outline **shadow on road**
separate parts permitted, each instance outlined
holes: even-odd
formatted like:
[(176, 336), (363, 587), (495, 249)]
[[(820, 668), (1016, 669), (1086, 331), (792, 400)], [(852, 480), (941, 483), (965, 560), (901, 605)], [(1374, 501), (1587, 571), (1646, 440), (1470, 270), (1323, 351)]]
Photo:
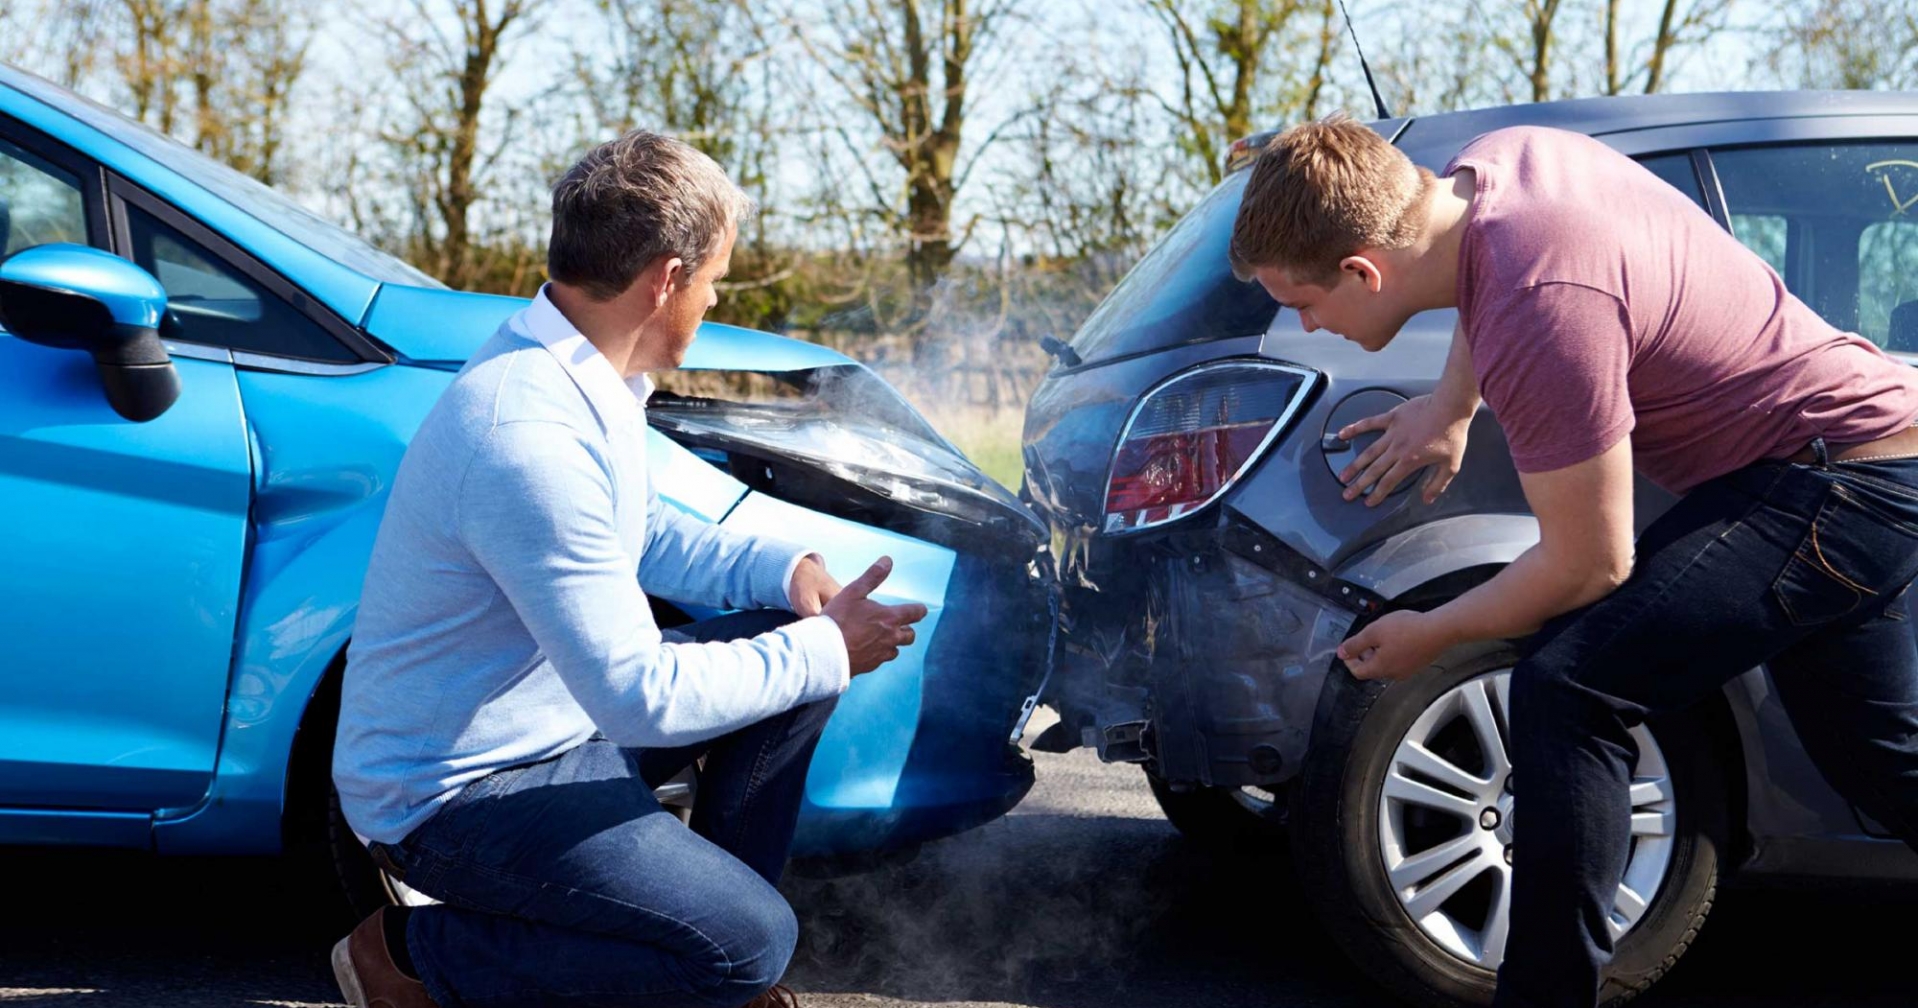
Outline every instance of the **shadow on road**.
[[(1387, 1001), (1315, 925), (1283, 860), (1260, 863), (1208, 855), (1177, 836), (1163, 821), (1024, 815), (995, 824), (966, 841), (932, 847), (914, 863), (832, 882), (788, 881), (805, 933), (792, 976), (801, 991), (864, 992), (916, 1003), (1003, 1002), (1047, 1008), (1135, 1005), (1192, 1006), (1375, 1006)], [(1887, 1008), (1917, 1004), (1909, 955), (1917, 893), (1727, 890), (1700, 940), (1655, 992), (1638, 1002), (1649, 1008)]]
[(259, 858), (163, 858), (123, 852), (0, 850), (13, 884), (0, 925), (0, 1005), (38, 1008), (229, 1008), (330, 1003), (338, 999), (326, 961), (327, 951), (348, 925), (308, 874), (290, 871), (285, 861)]
[[(1371, 1006), (1384, 1001), (1310, 920), (1284, 866), (1210, 857), (1188, 845), (1159, 820), (1027, 814), (931, 846), (915, 861), (841, 879), (789, 878), (784, 887), (799, 912), (804, 936), (789, 979), (817, 1005), (992, 1002), (1055, 1008), (1131, 1005), (1200, 1006)], [(0, 1004), (39, 1008), (225, 1008), (330, 1004), (336, 999), (324, 955), (347, 924), (279, 862), (243, 859), (163, 859), (121, 854), (3, 851), (13, 885), (0, 926)], [(1911, 895), (1738, 892), (1726, 893), (1698, 945), (1644, 1004), (1649, 1008), (1806, 1008), (1811, 1005), (1874, 1008), (1911, 1004)]]
[(1183, 1005), (1360, 1004), (1336, 951), (1299, 910), (1297, 893), (1284, 864), (1264, 865), (1206, 857), (1159, 820), (1020, 814), (954, 842), (931, 846), (913, 863), (834, 881), (789, 880), (785, 887), (799, 913), (803, 940), (790, 977), (798, 990), (817, 992), (863, 992), (912, 1002), (999, 1002), (1065, 1008), (1120, 1005)]

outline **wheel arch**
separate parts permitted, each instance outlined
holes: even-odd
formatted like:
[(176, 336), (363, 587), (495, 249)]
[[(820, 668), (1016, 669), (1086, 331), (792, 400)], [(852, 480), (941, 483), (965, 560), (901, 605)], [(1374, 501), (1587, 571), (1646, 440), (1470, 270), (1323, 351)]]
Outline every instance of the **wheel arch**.
[(1505, 566), (1538, 542), (1538, 520), (1530, 514), (1472, 514), (1446, 518), (1413, 527), (1363, 549), (1339, 565), (1336, 577), (1395, 602), (1410, 593), (1427, 591), (1431, 585), (1453, 581), (1464, 571), (1482, 571), (1481, 581)]
[(155, 844), (163, 853), (262, 854), (284, 851), (294, 786), (293, 762), (301, 746), (316, 734), (312, 716), (330, 681), (336, 705), (338, 683), (384, 495), (367, 507), (355, 507), (327, 530), (302, 534), (265, 525), (258, 534), (249, 559), (244, 603), (229, 686), (218, 767), (210, 794), (191, 815), (155, 824)]
[[(1390, 600), (1390, 609), (1428, 609), (1438, 606), (1489, 580), (1537, 540), (1537, 520), (1529, 515), (1477, 515), (1443, 520), (1413, 529), (1359, 553), (1340, 570), (1339, 577), (1374, 591)], [(1732, 867), (1743, 863), (1755, 849), (1751, 819), (1746, 739), (1727, 693), (1733, 683), (1711, 692), (1696, 708), (1713, 745), (1722, 772), (1731, 849), (1722, 863)], [(1356, 633), (1367, 621), (1359, 620), (1348, 633)]]
[(281, 822), (283, 848), (290, 851), (313, 844), (325, 843), (327, 827), (327, 805), (335, 731), (337, 726), (346, 656), (346, 644), (342, 643), (335, 656), (315, 683), (302, 712), (287, 759)]

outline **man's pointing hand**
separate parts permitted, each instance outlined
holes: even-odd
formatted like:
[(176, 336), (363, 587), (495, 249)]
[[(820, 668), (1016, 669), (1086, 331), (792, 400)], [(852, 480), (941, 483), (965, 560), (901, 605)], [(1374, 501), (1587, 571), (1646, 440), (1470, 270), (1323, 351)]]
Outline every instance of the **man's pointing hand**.
[(872, 600), (868, 597), (892, 571), (891, 557), (882, 557), (866, 571), (844, 587), (825, 604), (823, 614), (835, 620), (844, 635), (852, 675), (864, 674), (897, 657), (900, 649), (913, 643), (916, 634), (911, 625), (927, 616), (927, 607), (917, 603), (886, 605)]

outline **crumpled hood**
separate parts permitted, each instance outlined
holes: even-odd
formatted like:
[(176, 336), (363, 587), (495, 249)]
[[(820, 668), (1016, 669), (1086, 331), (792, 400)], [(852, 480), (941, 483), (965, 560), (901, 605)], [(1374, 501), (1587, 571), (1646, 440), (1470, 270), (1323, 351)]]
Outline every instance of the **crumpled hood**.
[[(449, 290), (388, 284), (381, 287), (362, 324), (366, 332), (412, 362), (457, 364), (469, 359), (506, 319), (529, 303), (527, 299)], [(826, 347), (768, 333), (715, 323), (704, 323), (682, 367), (688, 369), (787, 371), (850, 363), (851, 359)]]

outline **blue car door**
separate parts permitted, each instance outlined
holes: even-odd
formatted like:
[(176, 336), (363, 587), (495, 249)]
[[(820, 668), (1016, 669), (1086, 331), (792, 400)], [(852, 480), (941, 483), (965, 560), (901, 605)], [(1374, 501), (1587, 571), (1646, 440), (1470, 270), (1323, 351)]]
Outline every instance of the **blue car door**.
[[(147, 424), (124, 421), (108, 406), (88, 355), (31, 345), (0, 330), (0, 808), (0, 841), (9, 838), (6, 823), (33, 821), (19, 809), (152, 811), (192, 805), (207, 793), (217, 755), (239, 603), (251, 488), (250, 452), (234, 368), (223, 352), (174, 357), (182, 391), (174, 407)], [(104, 179), (98, 166), (0, 116), (0, 243), (6, 255), (43, 242), (74, 241), (109, 248)]]

